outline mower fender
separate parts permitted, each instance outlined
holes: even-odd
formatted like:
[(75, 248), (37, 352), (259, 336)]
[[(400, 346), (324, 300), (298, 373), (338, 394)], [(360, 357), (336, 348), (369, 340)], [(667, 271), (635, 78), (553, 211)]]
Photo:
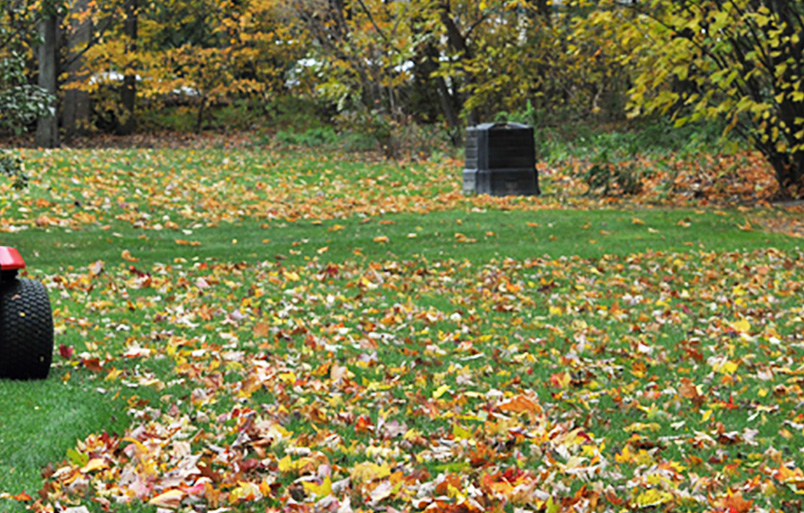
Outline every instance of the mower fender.
[(16, 248), (0, 246), (0, 271), (19, 270), (25, 268), (26, 264)]

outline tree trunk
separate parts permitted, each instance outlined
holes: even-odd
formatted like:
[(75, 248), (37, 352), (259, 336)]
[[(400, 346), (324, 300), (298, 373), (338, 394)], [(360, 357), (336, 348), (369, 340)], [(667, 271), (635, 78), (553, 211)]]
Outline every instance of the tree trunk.
[[(57, 92), (57, 84), (58, 72), (57, 67), (58, 21), (55, 10), (49, 14), (40, 22), (39, 27), (42, 42), (38, 50), (39, 70), (38, 85), (54, 97)], [(51, 115), (38, 119), (35, 137), (35, 144), (40, 147), (51, 148), (58, 146), (58, 119), (54, 111)]]
[[(69, 47), (69, 53), (67, 66), (68, 78), (68, 84), (75, 86), (65, 88), (62, 112), (62, 123), (65, 141), (70, 142), (75, 136), (85, 134), (89, 125), (90, 111), (90, 97), (88, 92), (75, 87), (86, 78), (87, 73), (81, 53), (89, 42), (92, 30), (91, 23), (88, 19), (81, 23), (74, 23), (71, 32), (68, 43)], [(88, 0), (77, 0), (73, 8), (76, 13), (85, 12), (88, 8)]]
[[(121, 91), (121, 102), (123, 111), (118, 129), (118, 135), (129, 135), (134, 132), (136, 125), (135, 113), (136, 93), (136, 70), (134, 65), (130, 63), (125, 71), (122, 90)], [(125, 8), (126, 16), (124, 24), (124, 29), (125, 35), (128, 41), (127, 53), (134, 54), (137, 49), (137, 20), (138, 0), (126, 0)]]
[[(467, 43), (467, 39), (455, 22), (452, 17), (449, 3), (442, 3), (440, 6), (440, 19), (446, 30), (447, 41), (450, 48), (453, 52), (460, 52), (463, 60), (468, 61), (473, 58), (473, 52)], [(477, 110), (473, 109), (465, 113), (467, 122), (470, 127), (478, 124), (479, 120)], [(467, 86), (473, 84), (474, 78), (470, 72), (466, 71), (466, 76), (465, 81)], [(455, 93), (458, 97), (462, 109), (464, 102), (463, 98), (457, 87), (454, 87)]]
[(543, 20), (547, 26), (552, 25), (552, 8), (548, 1), (549, 0), (534, 0), (531, 2), (534, 7), (533, 13), (535, 17)]
[(450, 139), (454, 146), (460, 146), (462, 142), (462, 135), (463, 127), (460, 121), (459, 114), (460, 108), (459, 101), (455, 94), (451, 93), (445, 79), (440, 76), (434, 76), (438, 69), (439, 65), (439, 54), (438, 50), (434, 44), (430, 43), (426, 47), (423, 61), (420, 65), (423, 71), (423, 74), (427, 79), (426, 83), (429, 87), (431, 80), (435, 81), (436, 89), (441, 106), (441, 111), (448, 126)]
[(779, 189), (776, 199), (782, 200), (797, 199), (804, 199), (804, 151), (787, 151), (781, 152), (777, 150), (774, 143), (763, 143), (759, 137), (754, 139), (754, 146), (759, 152), (763, 154), (774, 170)]

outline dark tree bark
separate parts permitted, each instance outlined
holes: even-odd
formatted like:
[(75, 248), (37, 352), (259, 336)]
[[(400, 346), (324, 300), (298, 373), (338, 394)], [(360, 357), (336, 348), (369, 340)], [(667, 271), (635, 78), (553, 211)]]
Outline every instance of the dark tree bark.
[[(135, 131), (136, 125), (135, 111), (136, 103), (136, 70), (130, 65), (126, 70), (124, 77), (121, 93), (121, 102), (123, 111), (118, 129), (118, 135), (130, 135)], [(126, 0), (125, 9), (126, 18), (124, 24), (124, 32), (127, 38), (129, 45), (127, 49), (128, 53), (134, 53), (137, 49), (138, 25), (137, 21), (138, 9), (138, 0)]]
[[(58, 16), (55, 10), (49, 11), (39, 25), (40, 34), (43, 43), (39, 46), (38, 52), (39, 70), (38, 85), (54, 97), (57, 92), (58, 69), (57, 65), (58, 35)], [(58, 117), (54, 114), (38, 119), (34, 142), (39, 146), (45, 148), (52, 148), (58, 146)]]
[[(440, 19), (446, 30), (447, 34), (447, 41), (450, 48), (453, 52), (460, 52), (463, 59), (470, 59), (474, 56), (467, 42), (467, 36), (462, 32), (452, 16), (449, 2), (442, 2), (440, 6)], [(467, 123), (471, 126), (478, 124), (479, 120), (477, 112), (474, 109), (466, 113)], [(467, 85), (471, 84), (473, 80), (470, 74), (466, 73), (466, 81)], [(464, 100), (461, 96), (458, 101), (463, 106)], [(461, 95), (456, 89), (455, 94)]]
[[(66, 87), (64, 91), (64, 98), (62, 110), (62, 123), (65, 141), (70, 142), (76, 136), (85, 134), (89, 123), (91, 103), (89, 93), (81, 89)], [(90, 20), (86, 20), (82, 23), (74, 23), (68, 40), (69, 52), (67, 63), (68, 84), (77, 84), (84, 80), (87, 72), (81, 54), (90, 42), (92, 28)], [(73, 9), (77, 12), (84, 12), (88, 7), (88, 0), (77, 0)]]
[(552, 9), (549, 4), (548, 0), (532, 0), (531, 2), (534, 7), (533, 15), (536, 17), (543, 20), (547, 25), (551, 25), (552, 21)]

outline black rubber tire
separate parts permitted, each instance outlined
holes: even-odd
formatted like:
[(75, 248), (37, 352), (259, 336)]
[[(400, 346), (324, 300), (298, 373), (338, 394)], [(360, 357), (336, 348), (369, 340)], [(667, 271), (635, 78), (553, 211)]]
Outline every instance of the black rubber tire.
[(13, 279), (0, 284), (0, 378), (27, 380), (32, 379), (44, 379), (48, 376), (53, 355), (54, 337), (52, 311), (47, 291), (41, 282), (28, 279)]

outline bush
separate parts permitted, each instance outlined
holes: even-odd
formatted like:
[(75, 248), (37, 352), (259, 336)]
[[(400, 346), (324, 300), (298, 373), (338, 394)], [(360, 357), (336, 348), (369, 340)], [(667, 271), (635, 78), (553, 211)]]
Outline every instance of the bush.
[(605, 150), (592, 160), (592, 165), (582, 177), (589, 188), (588, 194), (597, 193), (606, 196), (634, 195), (640, 192), (642, 188), (640, 177), (641, 173), (637, 165), (631, 162), (619, 162), (610, 160), (608, 152)]
[(295, 132), (280, 130), (275, 134), (275, 141), (282, 145), (291, 146), (301, 146), (310, 148), (314, 148), (331, 145), (337, 145), (340, 141), (340, 137), (331, 126), (323, 126), (308, 129), (302, 132)]
[(53, 104), (55, 99), (42, 88), (28, 84), (25, 72), (25, 61), (22, 55), (12, 52), (7, 56), (0, 58), (0, 114), (0, 131), (11, 132), (18, 135), (25, 131), (27, 127), (41, 117), (53, 115), (55, 111)]
[(10, 151), (0, 151), (0, 173), (1, 173), (13, 179), (12, 187), (19, 190), (28, 186), (29, 177), (25, 173), (22, 159), (17, 155), (12, 154)]

